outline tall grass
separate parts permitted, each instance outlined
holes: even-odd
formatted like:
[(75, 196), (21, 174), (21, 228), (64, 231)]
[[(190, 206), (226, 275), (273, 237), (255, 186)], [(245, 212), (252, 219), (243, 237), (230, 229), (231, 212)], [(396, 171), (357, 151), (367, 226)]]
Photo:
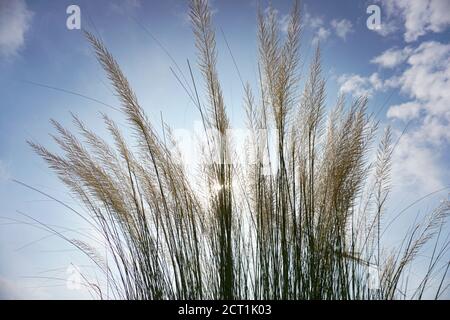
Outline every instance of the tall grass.
[[(300, 25), (299, 4), (295, 3), (291, 12), (286, 36), (281, 37), (275, 10), (259, 11), (258, 18), (259, 59), (259, 87), (255, 95), (249, 85), (244, 85), (248, 129), (251, 133), (245, 165), (235, 163), (236, 150), (228, 133), (230, 125), (216, 66), (217, 52), (211, 11), (206, 0), (191, 0), (190, 15), (204, 88), (199, 89), (190, 71), (192, 82), (185, 82), (185, 89), (200, 113), (206, 138), (199, 178), (202, 182), (201, 189), (191, 180), (168, 127), (162, 136), (148, 118), (118, 64), (100, 40), (90, 33), (86, 34), (121, 103), (121, 110), (127, 119), (136, 146), (131, 146), (114, 121), (104, 114), (103, 120), (115, 144), (109, 144), (74, 116), (74, 122), (79, 132), (77, 136), (53, 120), (58, 134), (53, 137), (63, 152), (61, 156), (36, 143), (29, 142), (89, 211), (90, 215), (85, 217), (102, 236), (108, 248), (108, 258), (101, 257), (88, 243), (70, 241), (88, 255), (108, 280), (109, 297), (128, 299), (386, 299), (403, 298), (401, 284), (407, 267), (417, 256), (420, 249), (440, 230), (449, 212), (449, 203), (445, 202), (422, 223), (416, 226), (406, 235), (403, 247), (387, 256), (381, 247), (382, 218), (389, 193), (391, 160), (393, 150), (391, 132), (387, 129), (375, 153), (377, 159), (370, 158), (378, 124), (366, 110), (367, 99), (363, 97), (348, 104), (342, 96), (330, 113), (325, 106), (325, 82), (321, 68), (320, 49), (316, 50), (303, 88), (300, 87), (299, 63)], [(421, 298), (430, 278), (449, 248), (446, 243), (434, 250), (426, 278), (416, 289), (416, 298)], [(275, 132), (275, 152), (271, 152), (270, 128)], [(445, 274), (435, 296), (446, 290)]]

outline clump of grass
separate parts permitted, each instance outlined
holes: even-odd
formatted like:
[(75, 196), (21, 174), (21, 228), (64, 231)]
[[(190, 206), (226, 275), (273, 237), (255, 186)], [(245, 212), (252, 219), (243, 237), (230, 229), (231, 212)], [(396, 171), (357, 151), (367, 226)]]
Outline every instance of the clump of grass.
[[(201, 115), (206, 135), (201, 173), (202, 191), (194, 186), (169, 134), (160, 135), (146, 115), (124, 74), (102, 42), (90, 33), (86, 34), (121, 103), (121, 109), (128, 122), (137, 147), (131, 147), (114, 121), (104, 114), (103, 119), (115, 145), (110, 145), (74, 115), (73, 120), (80, 133), (75, 135), (53, 121), (58, 133), (54, 138), (64, 153), (59, 155), (38, 144), (30, 143), (88, 210), (91, 223), (102, 236), (110, 255), (106, 262), (86, 243), (72, 242), (88, 255), (105, 274), (112, 297), (126, 299), (386, 299), (401, 298), (401, 283), (405, 270), (421, 249), (441, 228), (449, 212), (449, 202), (443, 203), (425, 223), (415, 226), (405, 239), (405, 245), (391, 256), (383, 256), (380, 245), (383, 213), (389, 192), (391, 158), (393, 150), (390, 129), (386, 130), (373, 162), (369, 158), (378, 124), (366, 111), (367, 98), (359, 98), (348, 106), (344, 98), (339, 98), (335, 108), (327, 114), (325, 104), (325, 80), (322, 75), (319, 47), (315, 53), (303, 90), (299, 86), (300, 19), (298, 2), (293, 6), (285, 39), (280, 37), (275, 11), (259, 12), (258, 23), (260, 84), (256, 96), (249, 85), (245, 85), (245, 106), (251, 138), (247, 166), (233, 163), (236, 151), (227, 132), (230, 126), (216, 67), (217, 56), (215, 35), (207, 0), (191, 0), (190, 14), (198, 55), (198, 64), (203, 77), (205, 97), (201, 99), (194, 79), (188, 92)], [(435, 248), (427, 276), (418, 288), (416, 297), (421, 297), (431, 275), (447, 250), (448, 242), (441, 250)], [(275, 153), (269, 153), (269, 129), (276, 129)], [(373, 285), (368, 277), (374, 268), (379, 271), (379, 280)], [(446, 288), (441, 283), (436, 296)]]

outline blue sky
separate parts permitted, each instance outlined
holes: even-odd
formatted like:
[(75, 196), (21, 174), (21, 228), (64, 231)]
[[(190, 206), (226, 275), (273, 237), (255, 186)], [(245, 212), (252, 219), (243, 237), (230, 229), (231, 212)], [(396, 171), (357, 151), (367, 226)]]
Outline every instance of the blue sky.
[[(87, 262), (62, 241), (37, 228), (23, 223), (30, 220), (18, 212), (27, 214), (47, 223), (83, 230), (84, 226), (62, 207), (40, 195), (11, 181), (16, 178), (69, 203), (75, 203), (53, 174), (26, 144), (26, 140), (38, 141), (51, 147), (53, 143), (48, 134), (53, 131), (48, 120), (53, 118), (70, 127), (70, 112), (74, 112), (89, 125), (104, 133), (98, 112), (106, 112), (120, 123), (125, 124), (119, 113), (100, 104), (75, 95), (42, 87), (46, 85), (82, 94), (113, 106), (119, 104), (111, 92), (104, 75), (81, 32), (66, 29), (66, 8), (73, 3), (80, 6), (82, 27), (101, 37), (128, 77), (141, 103), (152, 120), (159, 123), (160, 113), (173, 128), (191, 129), (200, 117), (170, 70), (172, 61), (150, 35), (148, 31), (160, 41), (184, 71), (187, 59), (195, 61), (195, 48), (187, 17), (186, 1), (156, 1), (152, 0), (98, 1), (0, 0), (0, 217), (0, 297), (63, 298), (87, 297), (86, 291), (68, 290), (64, 280), (70, 265), (84, 266)], [(410, 123), (394, 154), (393, 191), (389, 215), (393, 215), (413, 201), (427, 194), (450, 186), (450, 2), (446, 0), (379, 0), (361, 1), (303, 0), (302, 5), (303, 32), (301, 52), (305, 75), (315, 42), (319, 41), (323, 50), (323, 68), (327, 81), (327, 103), (331, 107), (340, 91), (350, 97), (365, 93), (370, 97), (369, 110), (377, 113), (383, 127), (390, 123), (397, 135)], [(213, 0), (214, 20), (218, 30), (219, 72), (231, 121), (237, 128), (243, 123), (242, 88), (220, 29), (225, 35), (244, 79), (255, 84), (257, 78), (256, 1), (227, 1)], [(426, 199), (402, 216), (395, 230), (399, 230), (414, 219), (417, 212), (424, 213), (447, 197), (450, 189), (445, 189)], [(376, 3), (381, 9), (381, 30), (368, 30), (366, 7)], [(273, 1), (282, 27), (285, 15), (289, 12), (292, 1)], [(390, 241), (398, 241), (394, 233)]]

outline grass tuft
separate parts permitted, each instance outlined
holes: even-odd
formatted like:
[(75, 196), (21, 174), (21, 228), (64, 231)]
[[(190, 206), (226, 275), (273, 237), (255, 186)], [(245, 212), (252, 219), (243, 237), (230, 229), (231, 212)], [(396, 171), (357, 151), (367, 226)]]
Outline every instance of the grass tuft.
[[(201, 114), (206, 135), (201, 173), (202, 189), (198, 190), (190, 178), (178, 153), (167, 145), (170, 134), (159, 135), (144, 111), (118, 63), (100, 40), (90, 33), (86, 35), (118, 98), (136, 144), (132, 147), (115, 122), (106, 115), (102, 117), (114, 143), (109, 144), (73, 115), (78, 134), (74, 134), (52, 120), (57, 132), (54, 138), (62, 152), (57, 155), (39, 144), (29, 143), (90, 212), (88, 218), (101, 235), (108, 248), (108, 259), (103, 258), (88, 243), (72, 240), (75, 245), (92, 259), (108, 280), (109, 297), (124, 299), (386, 299), (403, 298), (401, 284), (407, 267), (417, 256), (421, 248), (440, 231), (450, 210), (449, 203), (445, 202), (422, 223), (414, 226), (406, 236), (402, 248), (387, 256), (383, 254), (381, 232), (386, 203), (389, 193), (392, 151), (391, 132), (387, 129), (376, 151), (376, 160), (369, 161), (378, 124), (367, 112), (367, 99), (362, 97), (348, 104), (341, 96), (333, 110), (327, 113), (325, 103), (325, 80), (322, 74), (320, 50), (317, 46), (303, 89), (299, 85), (300, 6), (296, 1), (290, 15), (286, 36), (281, 38), (275, 9), (258, 13), (259, 65), (259, 87), (256, 94), (246, 84), (244, 101), (248, 127), (251, 132), (247, 165), (233, 164), (236, 151), (227, 132), (230, 126), (216, 67), (217, 57), (216, 43), (211, 11), (206, 0), (191, 0), (190, 17), (198, 54), (198, 65), (203, 77), (204, 95), (201, 100), (194, 78), (190, 95)], [(438, 249), (437, 242), (426, 277), (417, 289), (416, 298), (421, 298), (429, 279), (445, 255), (449, 243)], [(270, 152), (269, 129), (276, 129), (275, 152)], [(443, 278), (435, 297), (447, 287)]]

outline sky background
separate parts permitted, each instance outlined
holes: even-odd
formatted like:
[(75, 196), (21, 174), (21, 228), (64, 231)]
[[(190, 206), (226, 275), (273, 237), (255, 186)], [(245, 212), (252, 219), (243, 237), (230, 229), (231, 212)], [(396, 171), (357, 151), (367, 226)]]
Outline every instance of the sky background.
[[(99, 112), (106, 112), (124, 128), (126, 124), (117, 111), (79, 96), (45, 87), (55, 87), (85, 95), (112, 106), (118, 106), (105, 77), (80, 30), (67, 30), (66, 25), (66, 7), (76, 3), (81, 9), (81, 26), (101, 37), (126, 74), (142, 105), (152, 121), (158, 123), (162, 114), (165, 121), (174, 128), (191, 130), (201, 118), (170, 70), (174, 63), (151, 36), (155, 36), (186, 73), (186, 60), (196, 62), (195, 48), (188, 19), (186, 1), (156, 1), (152, 0), (98, 1), (0, 0), (0, 298), (71, 298), (90, 297), (85, 290), (70, 290), (66, 284), (72, 264), (95, 278), (95, 273), (79, 253), (61, 240), (45, 231), (27, 216), (57, 227), (71, 237), (84, 232), (86, 227), (63, 207), (43, 196), (12, 181), (17, 179), (37, 188), (67, 203), (76, 205), (66, 190), (42, 160), (26, 144), (27, 140), (37, 141), (52, 148), (50, 117), (71, 128), (70, 112), (77, 114), (85, 123), (100, 133), (105, 133)], [(349, 100), (361, 94), (369, 95), (369, 110), (377, 115), (382, 128), (390, 123), (396, 137), (409, 124), (394, 153), (392, 181), (393, 188), (386, 219), (395, 215), (414, 201), (428, 194), (434, 193), (403, 213), (386, 235), (386, 244), (398, 245), (402, 232), (419, 216), (425, 214), (449, 197), (450, 169), (450, 1), (446, 0), (366, 0), (319, 1), (303, 0), (302, 5), (302, 75), (306, 74), (315, 43), (320, 42), (323, 52), (323, 68), (327, 83), (327, 105), (332, 108), (339, 93), (345, 94)], [(219, 56), (218, 70), (232, 124), (238, 128), (243, 126), (242, 88), (224, 39), (225, 35), (243, 78), (255, 85), (257, 76), (256, 1), (212, 0)], [(376, 3), (381, 9), (381, 30), (368, 30), (366, 7)], [(292, 1), (272, 1), (277, 11), (282, 31)], [(269, 3), (261, 0), (260, 4), (264, 9)], [(421, 274), (419, 267), (411, 273)], [(448, 223), (444, 234), (449, 235)]]

